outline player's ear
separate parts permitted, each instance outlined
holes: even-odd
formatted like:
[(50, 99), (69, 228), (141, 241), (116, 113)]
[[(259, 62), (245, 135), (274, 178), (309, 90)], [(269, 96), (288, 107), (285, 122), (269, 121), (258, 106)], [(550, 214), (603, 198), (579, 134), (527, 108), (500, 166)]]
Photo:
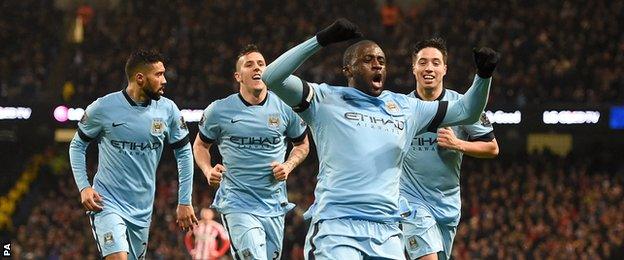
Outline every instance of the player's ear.
[(142, 73), (139, 72), (135, 74), (135, 81), (136, 81), (138, 85), (143, 85), (143, 84), (145, 80), (145, 75)]
[(349, 78), (353, 77), (353, 74), (349, 66), (343, 66), (342, 69), (342, 71), (345, 76), (345, 77)]
[(242, 82), (242, 78), (239, 72), (234, 72), (234, 74), (233, 74), (235, 79), (238, 83)]

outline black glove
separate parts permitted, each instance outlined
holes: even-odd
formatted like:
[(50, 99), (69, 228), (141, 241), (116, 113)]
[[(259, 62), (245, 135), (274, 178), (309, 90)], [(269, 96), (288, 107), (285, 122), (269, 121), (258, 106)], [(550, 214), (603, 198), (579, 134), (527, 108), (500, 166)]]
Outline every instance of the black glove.
[(320, 45), (324, 47), (330, 44), (344, 41), (348, 40), (362, 37), (362, 33), (359, 31), (358, 26), (348, 20), (344, 18), (340, 18), (330, 25), (316, 34), (317, 40)]
[(473, 47), (474, 58), (477, 69), (477, 74), (482, 78), (487, 78), (491, 77), (500, 59), (500, 54), (490, 48), (486, 47), (482, 47), (478, 49)]

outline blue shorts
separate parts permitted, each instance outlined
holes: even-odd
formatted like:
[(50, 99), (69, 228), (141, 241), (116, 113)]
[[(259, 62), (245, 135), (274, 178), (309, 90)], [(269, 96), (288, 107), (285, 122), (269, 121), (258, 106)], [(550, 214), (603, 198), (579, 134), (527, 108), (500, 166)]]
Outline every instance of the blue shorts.
[(306, 260), (319, 259), (338, 259), (342, 260), (361, 259), (404, 259), (401, 231), (398, 226), (398, 223), (394, 224), (380, 223), (370, 221), (342, 218), (319, 221), (311, 225), (306, 238), (304, 252), (304, 256)]
[(252, 214), (244, 213), (232, 213), (221, 216), (226, 229), (230, 237), (232, 255), (237, 259), (261, 259), (265, 260), (276, 259), (280, 259), (282, 252), (284, 221), (284, 216), (266, 217), (257, 216)]
[(405, 219), (402, 224), (405, 248), (410, 259), (416, 259), (423, 256), (434, 253), (438, 253), (438, 259), (450, 259), (452, 251), (452, 247), (455, 235), (457, 230), (457, 226), (451, 226), (439, 224), (429, 210), (424, 206), (416, 204), (411, 204), (415, 209), (410, 216)]
[(143, 227), (135, 225), (130, 222), (125, 220), (119, 215), (113, 212), (87, 213), (91, 223), (94, 237), (95, 237), (98, 249), (103, 257), (119, 252), (128, 252), (128, 259), (144, 259), (146, 254), (149, 231), (149, 227)]

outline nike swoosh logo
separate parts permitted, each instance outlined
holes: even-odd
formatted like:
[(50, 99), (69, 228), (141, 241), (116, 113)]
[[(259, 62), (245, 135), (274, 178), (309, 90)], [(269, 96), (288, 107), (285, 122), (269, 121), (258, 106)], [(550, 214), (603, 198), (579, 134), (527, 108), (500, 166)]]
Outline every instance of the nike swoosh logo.
[(117, 123), (112, 123), (112, 126), (115, 127), (120, 126), (125, 124), (127, 123), (121, 123), (115, 124)]
[(235, 123), (240, 121), (243, 119), (239, 119), (237, 120), (231, 119), (231, 123)]

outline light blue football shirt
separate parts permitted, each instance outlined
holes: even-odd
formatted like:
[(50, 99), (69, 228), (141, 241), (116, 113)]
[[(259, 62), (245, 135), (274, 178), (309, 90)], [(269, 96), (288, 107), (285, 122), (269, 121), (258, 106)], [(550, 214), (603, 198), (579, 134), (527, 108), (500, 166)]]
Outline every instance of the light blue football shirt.
[(288, 202), (287, 195), (286, 182), (276, 180), (274, 176), (270, 165), (273, 161), (284, 162), (288, 141), (299, 142), (305, 137), (306, 125), (294, 111), (269, 91), (264, 101), (258, 105), (252, 105), (245, 101), (240, 94), (233, 94), (223, 99), (215, 101), (206, 108), (199, 124), (200, 137), (203, 141), (216, 144), (222, 156), (223, 164), (226, 169), (223, 179), (217, 192), (212, 206), (223, 214), (243, 212), (261, 216), (277, 216), (282, 215), (293, 208), (294, 204)]
[(317, 186), (315, 190), (315, 201), (305, 215), (315, 223), (320, 220), (338, 218), (350, 218), (381, 222), (395, 222), (400, 220), (399, 203), (399, 183), (403, 159), (408, 148), (411, 137), (438, 126), (456, 125), (476, 122), (487, 100), (491, 79), (484, 79), (476, 76), (471, 87), (460, 101), (425, 102), (386, 90), (378, 97), (369, 96), (354, 88), (348, 87), (336, 87), (325, 84), (309, 84), (292, 74), (305, 60), (321, 48), (314, 37), (287, 51), (270, 64), (262, 76), (264, 82), (276, 92), (281, 99), (295, 108), (310, 126), (320, 162)]
[[(85, 114), (78, 124), (78, 133), (81, 139), (87, 141), (94, 139), (98, 141), (98, 168), (93, 183), (93, 187), (103, 198), (103, 211), (113, 211), (119, 214), (124, 218), (139, 226), (149, 226), (151, 219), (155, 190), (156, 171), (163, 149), (165, 139), (175, 148), (183, 146), (188, 144), (188, 130), (178, 108), (174, 102), (164, 97), (157, 101), (151, 100), (144, 106), (137, 105), (124, 90), (99, 98), (87, 107)], [(90, 186), (85, 176), (76, 177), (76, 182), (80, 190)], [(180, 194), (180, 203), (190, 205), (190, 190), (185, 190), (184, 194)]]
[(398, 205), (401, 164), (410, 136), (425, 129), (437, 113), (438, 103), (432, 102), (419, 102), (404, 95), (386, 91), (376, 98), (351, 87), (339, 87), (320, 84), (308, 83), (315, 93), (309, 107), (300, 114), (309, 125), (318, 151), (319, 165), (318, 183), (315, 192), (315, 201), (305, 216), (312, 217), (313, 223), (319, 220), (339, 218), (348, 218), (361, 219), (379, 222), (396, 222), (401, 218)]
[[(442, 224), (455, 225), (459, 224), (461, 203), (460, 192), (460, 171), (463, 153), (453, 150), (438, 148), (436, 132), (426, 132), (413, 138), (403, 166), (404, 173), (401, 178), (401, 194), (411, 203), (421, 204), (429, 208), (437, 221)], [(481, 119), (475, 123), (470, 125), (452, 126), (451, 128), (459, 139), (470, 141), (480, 140), (485, 141), (490, 141), (494, 138), (492, 126), (483, 113)], [(463, 95), (451, 90), (445, 88), (437, 100), (448, 101), (457, 100)], [(408, 96), (418, 98), (413, 91)]]

